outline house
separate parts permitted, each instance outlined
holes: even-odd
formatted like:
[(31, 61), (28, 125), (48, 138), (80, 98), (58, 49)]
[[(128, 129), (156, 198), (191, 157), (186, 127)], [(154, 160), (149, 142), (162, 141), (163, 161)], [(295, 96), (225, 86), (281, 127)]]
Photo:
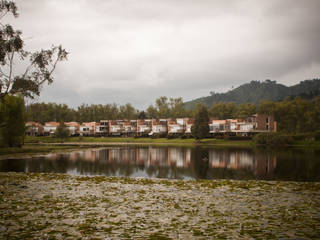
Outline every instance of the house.
[(25, 134), (28, 136), (42, 136), (44, 133), (44, 129), (42, 125), (40, 123), (36, 122), (27, 122), (25, 123), (26, 129)]
[(274, 119), (274, 116), (270, 115), (262, 114), (256, 114), (251, 116), (247, 118), (249, 122), (253, 122), (255, 125), (255, 130), (258, 132), (276, 132), (277, 130), (277, 123)]
[(191, 134), (191, 129), (194, 123), (194, 119), (188, 119), (186, 120), (185, 131), (186, 134)]
[(124, 121), (122, 126), (123, 134), (123, 135), (128, 136), (134, 136), (136, 134), (137, 128), (137, 120), (128, 120)]
[(70, 136), (75, 136), (79, 135), (80, 128), (80, 124), (77, 122), (66, 122), (64, 123), (69, 131)]
[(152, 130), (152, 120), (150, 119), (140, 119), (138, 120), (137, 121), (137, 134), (140, 136), (144, 135), (148, 135)]
[(44, 135), (46, 136), (53, 135), (56, 131), (57, 128), (60, 124), (57, 122), (51, 121), (53, 122), (45, 122), (44, 129)]
[(97, 123), (95, 122), (85, 122), (80, 125), (80, 130), (79, 132), (80, 136), (93, 136), (95, 132), (95, 127)]
[(185, 118), (178, 118), (176, 119), (169, 119), (168, 122), (168, 134), (184, 134), (185, 132), (185, 122), (189, 119)]
[(109, 134), (109, 120), (100, 120), (100, 122), (95, 125), (95, 136), (108, 136)]
[(211, 120), (209, 124), (210, 133), (212, 134), (218, 132), (225, 132), (229, 130), (230, 128), (227, 123), (227, 120)]
[(168, 129), (167, 126), (167, 119), (153, 119), (152, 122), (152, 131), (148, 134), (151, 135), (156, 134), (160, 135), (167, 134)]
[(109, 121), (109, 134), (113, 136), (118, 136), (122, 135), (123, 129), (123, 120), (113, 120)]

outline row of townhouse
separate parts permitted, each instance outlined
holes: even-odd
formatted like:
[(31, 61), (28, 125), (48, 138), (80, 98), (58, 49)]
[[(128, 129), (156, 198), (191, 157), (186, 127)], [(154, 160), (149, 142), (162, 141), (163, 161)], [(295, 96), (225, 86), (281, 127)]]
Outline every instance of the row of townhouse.
[[(150, 119), (128, 120), (102, 120), (99, 122), (85, 122), (81, 124), (76, 122), (65, 122), (66, 127), (69, 129), (70, 135), (75, 136), (137, 136), (168, 135), (166, 134), (172, 135), (191, 134), (191, 128), (194, 122), (194, 120), (190, 118), (178, 118), (174, 119)], [(251, 133), (264, 132), (275, 132), (277, 129), (273, 116), (260, 114), (256, 114), (243, 119), (235, 119), (219, 120), (211, 119), (209, 123), (210, 135), (232, 133), (247, 135)], [(26, 122), (26, 134), (32, 136), (53, 135), (60, 124), (57, 122), (47, 122), (43, 125), (36, 122)]]

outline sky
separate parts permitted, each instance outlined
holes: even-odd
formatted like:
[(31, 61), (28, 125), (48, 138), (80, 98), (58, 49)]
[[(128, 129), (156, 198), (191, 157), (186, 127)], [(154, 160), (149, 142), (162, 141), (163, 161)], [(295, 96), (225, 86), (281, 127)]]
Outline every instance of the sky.
[(141, 110), (145, 109), (160, 96), (181, 97), (186, 101), (209, 95), (209, 91), (224, 92), (253, 80), (271, 79), (288, 86), (296, 84), (303, 80), (320, 77), (320, 0), (314, 0), (200, 0), (16, 0), (19, 12), (19, 18), (7, 16), (1, 21), (10, 23), (17, 29), (22, 30), (26, 49), (32, 51), (48, 48), (53, 45), (62, 45), (69, 53), (68, 61), (59, 64), (54, 74), (54, 83), (43, 87), (40, 98), (36, 101), (65, 103), (72, 107), (76, 107), (82, 104), (100, 104), (115, 103), (121, 105), (128, 103)]

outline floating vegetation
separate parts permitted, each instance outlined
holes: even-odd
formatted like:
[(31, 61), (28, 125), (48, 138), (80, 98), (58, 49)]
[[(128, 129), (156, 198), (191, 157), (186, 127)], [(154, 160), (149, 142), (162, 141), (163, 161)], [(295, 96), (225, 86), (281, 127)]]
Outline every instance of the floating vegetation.
[(194, 181), (130, 178), (104, 177), (100, 176), (92, 177), (79, 177), (62, 174), (22, 173), (0, 173), (0, 239), (106, 239), (182, 239), (320, 239), (320, 183), (263, 181), (207, 180)]

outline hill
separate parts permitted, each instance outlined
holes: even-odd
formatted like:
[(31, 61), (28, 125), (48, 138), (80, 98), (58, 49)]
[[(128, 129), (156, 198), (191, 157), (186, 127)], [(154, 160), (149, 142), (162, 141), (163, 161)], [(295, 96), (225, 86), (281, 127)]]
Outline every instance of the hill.
[(298, 84), (289, 87), (282, 84), (277, 83), (276, 81), (266, 80), (262, 82), (258, 81), (251, 81), (225, 93), (211, 93), (211, 95), (206, 97), (202, 97), (191, 101), (185, 102), (185, 106), (187, 109), (191, 109), (198, 103), (202, 103), (210, 107), (214, 102), (233, 102), (238, 104), (247, 103), (251, 103), (258, 104), (261, 100), (280, 101), (287, 97), (291, 97), (300, 96), (304, 98), (310, 98), (320, 95), (320, 79), (314, 79), (312, 80), (308, 80), (302, 81)]

